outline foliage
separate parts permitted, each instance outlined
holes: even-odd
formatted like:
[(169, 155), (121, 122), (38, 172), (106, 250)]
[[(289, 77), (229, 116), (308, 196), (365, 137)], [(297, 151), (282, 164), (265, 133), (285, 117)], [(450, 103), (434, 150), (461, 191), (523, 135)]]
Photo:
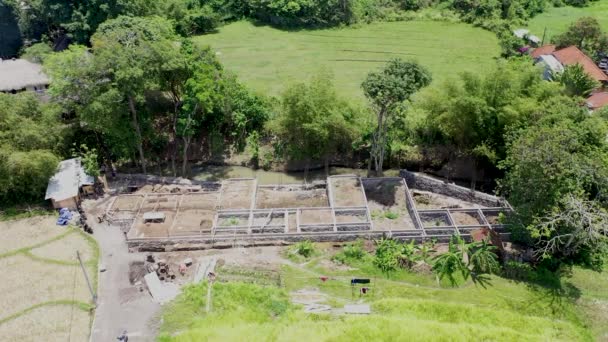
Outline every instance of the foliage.
[(505, 137), (511, 130), (524, 126), (537, 112), (546, 108), (554, 108), (554, 104), (546, 103), (547, 99), (555, 97), (559, 94), (559, 88), (548, 82), (544, 82), (539, 76), (539, 71), (527, 59), (500, 61), (489, 71), (482, 73), (462, 73), (457, 81), (446, 82), (441, 88), (425, 94), (415, 106), (425, 115), (425, 119), (416, 130), (416, 135), (419, 142), (431, 145), (447, 144), (454, 147), (463, 154), (471, 157), (481, 165), (493, 167), (506, 156)]
[(305, 258), (308, 258), (312, 256), (316, 253), (316, 250), (314, 244), (309, 240), (305, 240), (294, 244), (290, 250), (291, 253), (299, 255)]
[(86, 44), (91, 36), (104, 21), (123, 15), (128, 16), (146, 16), (160, 13), (160, 9), (155, 1), (139, 0), (107, 0), (73, 1), (51, 0), (28, 1), (26, 6), (22, 6), (21, 2), (13, 0), (6, 1), (12, 6), (16, 13), (21, 32), (27, 39), (36, 40), (47, 37), (57, 44), (67, 36), (78, 44)]
[[(596, 224), (601, 224), (603, 215), (596, 209), (605, 205), (608, 171), (608, 151), (605, 138), (608, 133), (607, 123), (597, 116), (590, 116), (575, 104), (553, 108), (554, 112), (545, 114), (539, 122), (523, 129), (509, 139), (507, 157), (501, 165), (507, 173), (501, 184), (501, 189), (517, 212), (517, 224), (513, 226), (514, 237), (535, 248), (538, 255), (552, 260), (556, 263), (580, 263), (597, 268), (601, 264), (602, 242), (592, 237), (598, 232)], [(562, 240), (564, 236), (569, 238)]]
[(46, 43), (38, 43), (30, 46), (24, 49), (23, 53), (20, 57), (33, 63), (42, 64), (44, 63), (46, 57), (50, 55), (53, 51), (51, 47)]
[(98, 158), (98, 151), (94, 148), (90, 149), (86, 144), (81, 144), (78, 149), (74, 148), (72, 150), (72, 156), (81, 158), (81, 164), (84, 169), (86, 174), (93, 177), (98, 177), (100, 174), (100, 170)]
[(288, 88), (282, 96), (280, 116), (271, 125), (271, 130), (275, 133), (287, 156), (295, 160), (307, 160), (307, 166), (310, 161), (323, 158), (327, 160), (332, 154), (342, 151), (350, 146), (356, 134), (357, 129), (356, 122), (359, 114), (356, 108), (337, 96), (331, 80), (331, 76), (325, 73), (320, 73), (311, 79), (309, 84), (299, 83)]
[(390, 211), (386, 211), (384, 214), (384, 215), (387, 219), (394, 220), (398, 218), (399, 216), (399, 214), (395, 212)]
[(408, 62), (398, 58), (390, 60), (383, 70), (379, 72), (372, 72), (368, 74), (362, 85), (365, 96), (369, 99), (376, 113), (376, 127), (373, 134), (372, 143), (370, 153), (370, 169), (372, 160), (373, 160), (376, 173), (382, 173), (384, 159), (387, 141), (387, 131), (393, 117), (396, 107), (408, 99), (416, 92), (420, 89), (430, 84), (432, 79), (429, 71), (424, 67), (415, 62)]
[(554, 76), (554, 80), (559, 82), (564, 86), (566, 95), (573, 96), (587, 97), (601, 85), (590, 75), (586, 72), (582, 65), (578, 64), (573, 65), (569, 65), (565, 67), (563, 72)]
[(383, 239), (376, 241), (376, 248), (375, 255), (374, 264), (387, 275), (394, 271), (398, 268), (399, 264), (400, 250), (400, 245), (397, 240), (381, 238)]
[(486, 241), (467, 243), (458, 235), (453, 235), (450, 240), (447, 252), (440, 254), (433, 258), (433, 270), (440, 279), (447, 278), (452, 286), (456, 286), (458, 282), (457, 274), (465, 280), (471, 277), (483, 285), (486, 281), (483, 274), (490, 274), (498, 272), (500, 266), (498, 262), (498, 258), (495, 252), (496, 247), (489, 245)]
[(4, 59), (14, 57), (18, 54), (22, 41), (19, 28), (11, 6), (2, 0), (0, 3), (0, 58)]
[(353, 260), (360, 260), (364, 258), (367, 254), (363, 247), (363, 240), (359, 239), (354, 242), (346, 244), (343, 248), (343, 250), (332, 257), (332, 260), (340, 263), (345, 264)]
[(576, 46), (594, 59), (597, 58), (599, 53), (608, 51), (608, 34), (603, 32), (597, 19), (590, 17), (583, 17), (571, 24), (565, 32), (557, 36), (553, 37), (553, 39), (558, 48), (564, 48), (572, 45)]
[(0, 204), (19, 203), (30, 201), (37, 202), (43, 199), (44, 192), (49, 178), (54, 174), (60, 159), (59, 155), (64, 133), (62, 124), (60, 123), (57, 108), (50, 104), (41, 104), (33, 94), (23, 93), (15, 95), (0, 94)]

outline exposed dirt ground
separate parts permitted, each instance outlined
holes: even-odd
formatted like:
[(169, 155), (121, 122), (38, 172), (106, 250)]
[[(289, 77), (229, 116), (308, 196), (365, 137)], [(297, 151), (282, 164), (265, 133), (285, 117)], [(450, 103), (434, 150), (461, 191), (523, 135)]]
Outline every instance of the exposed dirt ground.
[(408, 211), (406, 196), (406, 188), (402, 180), (396, 180), (390, 179), (384, 180), (366, 179), (363, 184), (375, 230), (416, 229)]
[(300, 224), (333, 224), (333, 215), (331, 209), (304, 209), (306, 210), (301, 210), (300, 215)]
[(170, 234), (175, 235), (181, 234), (186, 235), (189, 233), (210, 232), (213, 224), (213, 220), (215, 215), (215, 211), (207, 210), (190, 209), (188, 210), (180, 210)]
[(426, 191), (416, 190), (411, 190), (417, 209), (434, 209), (457, 208), (483, 208), (480, 205), (470, 202), (465, 201), (455, 198), (439, 194)]
[(255, 180), (231, 180), (222, 182), (220, 205), (219, 203), (221, 209), (250, 209), (252, 204), (252, 197), (255, 190)]
[(479, 217), (476, 213), (458, 212), (451, 212), (452, 217), (457, 225), (477, 225), (482, 224), (481, 220), (477, 217)]
[(258, 188), (256, 199), (256, 208), (262, 209), (271, 208), (286, 208), (309, 207), (325, 207), (329, 206), (325, 189), (297, 190), (278, 190), (266, 187)]
[(364, 206), (366, 205), (365, 200), (365, 196), (362, 189), (360, 179), (353, 177), (335, 177), (331, 179), (333, 201), (334, 207), (341, 207)]
[(138, 210), (144, 197), (143, 196), (136, 196), (130, 195), (128, 196), (119, 196), (115, 201), (112, 206), (111, 210), (121, 210), (134, 211)]

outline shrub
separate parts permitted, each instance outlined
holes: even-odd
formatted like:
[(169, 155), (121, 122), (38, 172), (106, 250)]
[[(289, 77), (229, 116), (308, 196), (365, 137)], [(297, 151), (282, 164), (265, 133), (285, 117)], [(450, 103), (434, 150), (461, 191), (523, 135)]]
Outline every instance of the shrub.
[(388, 211), (387, 210), (384, 214), (384, 216), (388, 219), (393, 220), (398, 218), (399, 216), (399, 214), (394, 212)]
[(399, 259), (401, 247), (399, 243), (395, 240), (382, 238), (382, 240), (376, 241), (377, 247), (375, 252), (374, 265), (382, 271), (387, 274), (398, 269), (399, 263)]
[(291, 250), (292, 254), (296, 254), (301, 256), (305, 258), (308, 258), (312, 256), (315, 252), (315, 247), (314, 245), (311, 241), (307, 240), (305, 241), (299, 242), (294, 245), (293, 246)]
[(350, 260), (361, 260), (367, 254), (363, 247), (363, 240), (359, 239), (354, 242), (348, 244), (344, 246), (342, 251), (333, 256), (332, 260), (342, 264), (346, 264)]
[(534, 271), (531, 265), (525, 263), (514, 261), (509, 261), (505, 263), (503, 271), (503, 276), (510, 279), (521, 281), (527, 281), (532, 279), (534, 275)]

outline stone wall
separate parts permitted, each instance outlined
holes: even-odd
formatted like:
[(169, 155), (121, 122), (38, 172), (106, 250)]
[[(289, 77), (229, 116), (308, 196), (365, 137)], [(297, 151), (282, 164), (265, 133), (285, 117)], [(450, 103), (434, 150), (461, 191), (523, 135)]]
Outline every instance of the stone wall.
[(416, 189), (440, 194), (456, 198), (488, 207), (509, 207), (508, 203), (503, 198), (473, 190), (451, 183), (446, 182), (423, 174), (406, 170), (400, 170), (400, 176), (405, 179), (407, 184), (410, 189)]

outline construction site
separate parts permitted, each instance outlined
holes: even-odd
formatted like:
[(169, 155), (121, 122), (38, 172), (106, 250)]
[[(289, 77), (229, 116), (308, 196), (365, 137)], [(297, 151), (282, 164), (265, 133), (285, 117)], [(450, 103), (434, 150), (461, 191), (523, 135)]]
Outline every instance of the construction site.
[(506, 235), (503, 218), (513, 210), (506, 201), (495, 196), (475, 191), (423, 175), (403, 170), (399, 177), (364, 178), (352, 175), (329, 176), (324, 181), (302, 184), (259, 185), (254, 178), (227, 179), (220, 182), (179, 182), (169, 179), (154, 181), (147, 179), (129, 179), (124, 193), (114, 196), (107, 207), (104, 217), (108, 224), (118, 227), (124, 232), (130, 251), (162, 251), (288, 244), (302, 240), (337, 242), (388, 237), (399, 239), (430, 239), (445, 240), (454, 234), (470, 236), (472, 232), (481, 230)]

